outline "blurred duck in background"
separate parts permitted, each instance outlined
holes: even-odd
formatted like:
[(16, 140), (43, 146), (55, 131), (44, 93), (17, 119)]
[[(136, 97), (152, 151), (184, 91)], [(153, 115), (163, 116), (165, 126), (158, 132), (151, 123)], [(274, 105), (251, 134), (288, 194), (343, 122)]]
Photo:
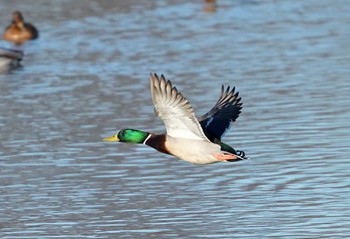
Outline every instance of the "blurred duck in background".
[(204, 11), (207, 12), (215, 12), (217, 9), (217, 5), (216, 0), (205, 0)]
[(39, 36), (38, 30), (37, 30), (35, 26), (30, 23), (24, 21), (24, 19), (20, 11), (14, 11), (12, 15), (12, 21), (10, 25), (6, 28), (4, 33), (3, 34), (3, 39), (14, 43), (17, 45), (20, 45), (29, 40), (33, 40), (38, 38)]
[(0, 72), (7, 72), (13, 69), (21, 66), (21, 64), (20, 63), (23, 57), (23, 51), (19, 50), (8, 49), (4, 48), (0, 48)]

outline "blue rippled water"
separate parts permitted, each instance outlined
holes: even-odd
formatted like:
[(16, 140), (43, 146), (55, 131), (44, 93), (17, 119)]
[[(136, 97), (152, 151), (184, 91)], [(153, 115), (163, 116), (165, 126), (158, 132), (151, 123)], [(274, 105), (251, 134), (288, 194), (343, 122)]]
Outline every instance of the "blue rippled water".
[[(1, 7), (0, 21), (4, 27), (8, 24), (11, 11), (18, 9), (40, 30), (40, 39), (25, 45), (23, 67), (0, 75), (0, 202), (0, 237), (5, 239), (26, 238), (323, 238), (350, 238), (349, 207), (350, 194), (349, 147), (350, 137), (349, 78), (349, 4), (345, 1), (240, 1), (218, 0), (216, 12), (206, 12), (202, 1), (110, 1), (106, 2), (66, 1), (40, 1), (33, 2), (12, 1)], [(211, 108), (219, 96), (221, 84), (235, 85), (243, 99), (243, 110), (235, 125), (224, 138), (227, 143), (246, 152), (250, 160), (237, 163), (223, 163), (203, 166), (193, 165), (159, 153), (142, 145), (110, 144), (102, 142), (101, 138), (123, 128), (130, 127), (157, 132), (164, 131), (163, 123), (154, 115), (148, 83), (149, 72), (164, 73), (189, 100), (198, 114), (202, 114)], [(1, 42), (1, 46), (9, 47), (9, 43)]]

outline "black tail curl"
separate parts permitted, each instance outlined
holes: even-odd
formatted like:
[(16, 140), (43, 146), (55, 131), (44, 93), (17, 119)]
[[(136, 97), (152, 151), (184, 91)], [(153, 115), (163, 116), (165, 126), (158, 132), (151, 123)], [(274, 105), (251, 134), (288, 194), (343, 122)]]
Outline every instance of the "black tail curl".
[(245, 157), (245, 152), (240, 150), (236, 150), (236, 155), (239, 156), (235, 159), (229, 160), (226, 161), (231, 162), (235, 162), (247, 159), (250, 159), (247, 157)]
[(245, 158), (245, 152), (244, 151), (236, 150), (236, 154), (241, 157), (244, 158)]

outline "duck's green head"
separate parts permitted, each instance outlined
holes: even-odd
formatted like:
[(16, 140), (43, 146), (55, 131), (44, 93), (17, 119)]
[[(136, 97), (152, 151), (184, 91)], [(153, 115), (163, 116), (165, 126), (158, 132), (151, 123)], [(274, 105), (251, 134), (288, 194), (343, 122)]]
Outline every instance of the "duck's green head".
[(150, 133), (138, 130), (130, 129), (123, 129), (116, 134), (110, 137), (104, 138), (103, 140), (105, 141), (112, 142), (116, 142), (135, 143), (143, 143), (149, 135)]

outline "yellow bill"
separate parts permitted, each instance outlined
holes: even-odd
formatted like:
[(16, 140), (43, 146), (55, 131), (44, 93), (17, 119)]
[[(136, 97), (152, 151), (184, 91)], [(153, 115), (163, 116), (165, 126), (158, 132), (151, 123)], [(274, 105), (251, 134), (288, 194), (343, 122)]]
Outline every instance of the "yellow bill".
[(103, 141), (112, 142), (119, 142), (120, 141), (118, 137), (118, 134), (116, 134), (110, 137), (104, 138)]

